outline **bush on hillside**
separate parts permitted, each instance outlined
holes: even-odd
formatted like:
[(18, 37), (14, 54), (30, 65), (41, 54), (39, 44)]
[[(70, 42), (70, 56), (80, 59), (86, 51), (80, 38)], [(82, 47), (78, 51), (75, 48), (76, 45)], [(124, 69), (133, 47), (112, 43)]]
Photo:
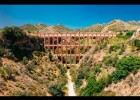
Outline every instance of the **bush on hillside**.
[(45, 56), (45, 53), (40, 51), (35, 51), (32, 53), (36, 56), (40, 57)]
[(101, 71), (100, 67), (101, 68), (102, 67), (102, 63), (96, 63), (98, 64), (94, 64), (94, 70), (93, 71), (94, 75), (95, 75)]
[(17, 27), (8, 27), (6, 26), (3, 30), (2, 32), (5, 38), (9, 40), (12, 40), (14, 42), (21, 39), (26, 36), (26, 34), (21, 28)]
[(65, 67), (58, 63), (56, 63), (56, 66), (60, 71), (63, 76), (65, 76), (66, 71), (66, 67)]
[(119, 44), (111, 46), (110, 45), (109, 52), (110, 54), (113, 50), (115, 52), (119, 49), (120, 49), (119, 54), (120, 56), (125, 50), (125, 45), (124, 44), (120, 44), (119, 42)]
[(125, 47), (122, 47), (119, 52), (119, 56), (120, 55), (125, 51)]
[(64, 96), (64, 92), (62, 91), (61, 90), (57, 84), (56, 84), (49, 86), (49, 88), (48, 92), (53, 96)]
[(5, 81), (8, 80), (8, 73), (6, 71), (3, 66), (1, 67), (0, 68), (0, 75)]
[(0, 74), (2, 78), (6, 81), (9, 80), (13, 80), (14, 81), (15, 80), (15, 76), (20, 74), (16, 71), (16, 69), (11, 66), (7, 65), (8, 66), (4, 66), (0, 67)]
[(49, 50), (49, 57), (50, 61), (54, 60), (52, 59), (53, 57), (51, 52)]
[(124, 37), (126, 39), (130, 38), (133, 34), (135, 32), (133, 31), (127, 31)]
[(117, 35), (118, 38), (122, 38), (127, 39), (131, 37), (135, 31), (133, 30), (127, 30), (123, 31), (126, 33), (124, 35), (121, 31), (120, 34)]
[(110, 46), (109, 51), (110, 54), (113, 50), (114, 51), (116, 52), (119, 47), (116, 45), (112, 45), (114, 46)]
[(136, 39), (133, 41), (134, 46), (138, 47), (137, 48), (137, 50), (140, 50), (140, 40)]
[(17, 61), (17, 59), (11, 51), (10, 49), (0, 48), (0, 57), (5, 57), (11, 59), (15, 61)]
[(105, 56), (103, 60), (107, 66), (108, 65), (115, 67), (116, 64), (118, 60), (118, 57), (116, 55), (115, 57)]
[(82, 79), (76, 79), (75, 82), (75, 87), (78, 89), (82, 84)]
[(85, 74), (82, 72), (80, 73), (79, 74), (78, 72), (77, 79), (84, 79)]
[(116, 82), (117, 82), (123, 78), (124, 78), (130, 73), (128, 72), (132, 72), (138, 69), (139, 67), (140, 69), (140, 58), (133, 56), (127, 56), (129, 57), (124, 57), (119, 60), (115, 67), (116, 67), (116, 71), (113, 72), (110, 76), (110, 80)]
[(95, 94), (100, 92), (103, 88), (107, 86), (109, 82), (109, 80), (105, 78), (102, 78), (97, 81), (96, 82), (95, 78), (91, 77), (89, 77), (87, 81), (87, 86), (83, 89), (80, 91), (80, 95), (83, 96), (91, 96)]

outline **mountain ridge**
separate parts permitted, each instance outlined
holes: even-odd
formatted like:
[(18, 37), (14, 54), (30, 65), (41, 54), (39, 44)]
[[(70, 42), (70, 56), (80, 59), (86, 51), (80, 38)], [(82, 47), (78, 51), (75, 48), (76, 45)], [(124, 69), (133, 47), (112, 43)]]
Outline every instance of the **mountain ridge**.
[(114, 19), (116, 20), (113, 20), (109, 22), (101, 24), (93, 24), (89, 26), (82, 28), (74, 29), (64, 26), (66, 25), (58, 24), (52, 25), (52, 26), (41, 23), (39, 24), (25, 24), (21, 26), (18, 26), (27, 32), (30, 33), (44, 32), (48, 31), (49, 32), (78, 32), (76, 31), (83, 32), (99, 32), (104, 33), (112, 31), (113, 32), (119, 32), (125, 30), (135, 30), (139, 28), (140, 28), (140, 21), (131, 20), (126, 22), (122, 20), (118, 19)]

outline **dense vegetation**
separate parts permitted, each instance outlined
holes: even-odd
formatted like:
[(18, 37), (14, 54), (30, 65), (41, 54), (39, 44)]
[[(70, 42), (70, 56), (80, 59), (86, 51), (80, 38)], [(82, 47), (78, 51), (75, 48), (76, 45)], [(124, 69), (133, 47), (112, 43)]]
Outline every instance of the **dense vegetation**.
[(138, 68), (139, 70), (140, 66), (140, 58), (132, 56), (127, 56), (129, 57), (124, 57), (118, 61), (118, 63), (114, 66), (116, 67), (116, 71), (111, 74), (110, 79), (111, 81), (116, 82), (117, 82), (123, 78), (125, 78), (130, 72), (137, 71)]
[(14, 42), (19, 40), (23, 38), (26, 38), (27, 37), (25, 32), (21, 29), (17, 27), (5, 27), (2, 32), (4, 37), (9, 40), (13, 40), (11, 41)]
[[(3, 41), (4, 42), (0, 44), (2, 44), (2, 48), (0, 49), (3, 49), (4, 52), (3, 53), (5, 52), (6, 54), (8, 51), (8, 49), (12, 52), (17, 59), (21, 61), (23, 58), (25, 56), (29, 58), (33, 57), (32, 56), (32, 52), (36, 50), (38, 50), (45, 51), (43, 50), (43, 46), (41, 47), (39, 44), (38, 40), (33, 37), (30, 37), (26, 35), (26, 34), (21, 28), (12, 26), (13, 27), (5, 27), (2, 32)], [(39, 48), (39, 49), (37, 48), (39, 47), (35, 47), (38, 45), (40, 46)], [(5, 48), (7, 49), (4, 49)]]
[[(140, 58), (135, 57), (131, 56), (127, 57), (124, 57), (119, 60), (118, 61), (115, 65), (116, 69), (112, 74), (107, 77), (103, 77), (98, 80), (95, 79), (95, 76), (92, 76), (88, 77), (87, 82), (87, 86), (85, 88), (81, 89), (80, 94), (82, 96), (86, 96), (97, 95), (97, 93), (99, 94), (102, 90), (103, 88), (107, 86), (111, 83), (113, 82), (117, 82), (126, 77), (130, 72), (134, 72), (137, 71), (138, 68), (140, 68)], [(99, 68), (100, 69), (98, 66), (99, 69), (97, 70), (96, 68), (93, 72), (93, 73), (97, 72), (96, 73), (100, 71)], [(80, 79), (79, 76), (78, 79)], [(84, 76), (83, 77), (84, 79)]]
[(127, 30), (123, 31), (126, 33), (124, 35), (121, 31), (120, 34), (117, 35), (118, 38), (122, 38), (127, 39), (131, 37), (135, 31), (133, 30)]

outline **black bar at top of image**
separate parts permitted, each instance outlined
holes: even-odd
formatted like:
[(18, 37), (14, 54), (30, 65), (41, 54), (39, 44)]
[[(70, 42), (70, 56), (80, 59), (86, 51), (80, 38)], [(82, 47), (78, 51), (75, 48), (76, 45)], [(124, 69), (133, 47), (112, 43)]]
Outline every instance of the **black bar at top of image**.
[(22, 4), (26, 4), (26, 5), (30, 4), (35, 5), (33, 4), (42, 5), (47, 5), (45, 4), (53, 5), (51, 4), (55, 5), (53, 4), (59, 5), (57, 4), (61, 5), (59, 4), (70, 5), (68, 4), (76, 5), (74, 4), (78, 5), (76, 4), (80, 5), (83, 4), (81, 5), (86, 4), (91, 5), (96, 4), (94, 5), (98, 4), (96, 5), (100, 4), (104, 5), (108, 4), (111, 5), (109, 4), (114, 5), (114, 4), (117, 5), (115, 4), (123, 5), (121, 4), (129, 5), (127, 4), (132, 5), (130, 4), (140, 5), (140, 0), (1, 0), (0, 3), (1, 4), (18, 4), (18, 5)]

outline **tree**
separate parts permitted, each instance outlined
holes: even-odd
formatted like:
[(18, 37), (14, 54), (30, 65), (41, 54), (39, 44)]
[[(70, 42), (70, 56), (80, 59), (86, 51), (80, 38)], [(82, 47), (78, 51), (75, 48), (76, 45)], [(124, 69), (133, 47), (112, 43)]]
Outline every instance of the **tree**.
[(21, 39), (26, 36), (26, 34), (21, 28), (12, 26), (13, 27), (8, 27), (6, 26), (3, 30), (2, 32), (5, 38), (9, 40), (12, 40), (14, 42)]
[(139, 49), (140, 51), (140, 40), (137, 39), (133, 41), (134, 46), (136, 46), (138, 51)]

